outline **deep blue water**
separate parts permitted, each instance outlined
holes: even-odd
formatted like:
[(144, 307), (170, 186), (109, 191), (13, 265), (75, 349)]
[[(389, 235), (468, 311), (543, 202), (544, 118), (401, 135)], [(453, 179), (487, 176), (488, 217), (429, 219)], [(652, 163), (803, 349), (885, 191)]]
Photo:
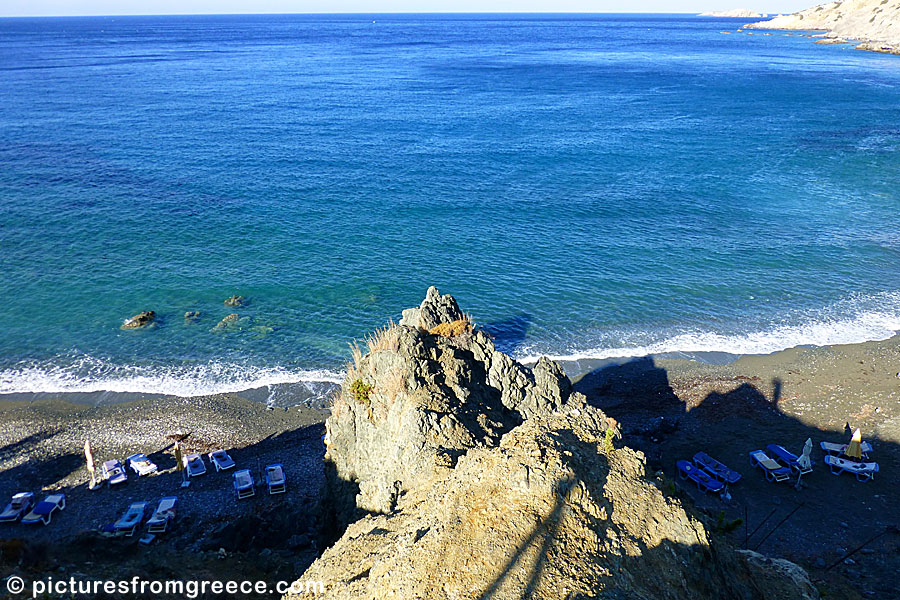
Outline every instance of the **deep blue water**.
[[(761, 353), (796, 345), (861, 341), (891, 336), (900, 326), (900, 58), (814, 44), (804, 36), (731, 34), (743, 21), (667, 15), (294, 16), (0, 19), (0, 392), (116, 389), (188, 394), (304, 380), (334, 379), (349, 355), (346, 344), (419, 302), (430, 283), (451, 294), (513, 354), (596, 357), (702, 351)], [(230, 310), (222, 301), (235, 292), (250, 299), (238, 331), (211, 331)], [(156, 310), (160, 322), (150, 331), (120, 331), (122, 320), (142, 310)], [(184, 325), (187, 310), (203, 312), (197, 325)]]

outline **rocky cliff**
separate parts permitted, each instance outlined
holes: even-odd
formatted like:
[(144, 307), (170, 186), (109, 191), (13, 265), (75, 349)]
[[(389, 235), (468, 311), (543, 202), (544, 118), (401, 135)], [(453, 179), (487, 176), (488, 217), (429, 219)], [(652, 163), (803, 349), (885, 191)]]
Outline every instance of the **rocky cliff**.
[(746, 28), (802, 30), (825, 30), (829, 39), (859, 41), (857, 48), (867, 50), (900, 54), (900, 0), (846, 0), (841, 2), (831, 2), (789, 15), (779, 16), (771, 20), (750, 24)]
[(489, 336), (472, 325), (452, 299), (432, 288), (419, 308), (404, 312), (402, 322), (374, 334), (356, 354), (327, 423), (326, 448), (327, 500), (339, 538), (303, 575), (301, 581), (324, 581), (327, 599), (566, 599), (683, 599), (710, 598), (795, 600), (818, 598), (805, 573), (794, 564), (732, 549), (659, 489), (663, 483), (647, 477), (643, 455), (626, 447), (615, 448), (615, 423), (577, 394), (558, 365), (543, 359), (531, 370), (496, 350)]

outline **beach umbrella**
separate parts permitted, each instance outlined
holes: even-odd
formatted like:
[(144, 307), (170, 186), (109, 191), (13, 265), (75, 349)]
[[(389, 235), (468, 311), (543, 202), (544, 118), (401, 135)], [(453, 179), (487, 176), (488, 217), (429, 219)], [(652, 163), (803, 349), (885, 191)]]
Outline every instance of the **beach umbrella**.
[(802, 453), (798, 460), (798, 465), (804, 470), (811, 468), (811, 453), (813, 444), (811, 438), (808, 438), (805, 443), (803, 449)]
[(858, 427), (853, 434), (851, 440), (844, 453), (846, 456), (860, 460), (862, 459), (861, 442), (861, 432)]
[(179, 442), (176, 441), (174, 451), (176, 463), (176, 470), (180, 471), (184, 471), (183, 458), (181, 448)]
[(86, 459), (86, 463), (87, 469), (91, 476), (91, 482), (89, 488), (92, 489), (96, 486), (95, 469), (94, 462), (91, 449), (90, 444), (87, 439), (84, 446), (84, 452)]

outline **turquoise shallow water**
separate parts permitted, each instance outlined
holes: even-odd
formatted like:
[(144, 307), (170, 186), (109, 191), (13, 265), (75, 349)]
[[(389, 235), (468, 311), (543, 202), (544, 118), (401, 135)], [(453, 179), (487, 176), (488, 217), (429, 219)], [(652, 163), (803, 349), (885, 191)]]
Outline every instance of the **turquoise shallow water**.
[[(0, 276), (0, 393), (114, 390), (188, 395), (285, 383), (337, 380), (349, 342), (419, 302), (430, 283), (456, 295), (463, 307), (497, 336), (499, 346), (524, 359), (543, 353), (570, 358), (701, 352), (762, 353), (797, 345), (851, 342), (888, 337), (900, 329), (900, 59), (783, 35), (721, 35), (742, 21), (667, 15), (352, 15), (332, 16), (133, 17), (0, 20)], [(222, 333), (212, 329), (230, 311), (222, 301), (235, 292), (250, 298), (239, 329)], [(144, 309), (158, 312), (158, 325), (147, 331), (121, 332), (122, 320)], [(201, 310), (199, 323), (184, 325), (187, 310)]]

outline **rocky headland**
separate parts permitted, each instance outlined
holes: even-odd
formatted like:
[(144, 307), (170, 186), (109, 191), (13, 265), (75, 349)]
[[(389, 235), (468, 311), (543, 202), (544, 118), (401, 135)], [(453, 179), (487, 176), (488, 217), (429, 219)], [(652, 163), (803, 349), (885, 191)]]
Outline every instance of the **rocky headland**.
[(488, 334), (474, 326), (452, 298), (431, 288), (421, 306), (404, 312), (401, 322), (374, 333), (356, 353), (326, 423), (325, 486), (323, 504), (333, 543), (300, 578), (326, 582), (326, 599), (592, 598), (662, 598), (807, 599), (820, 597), (803, 569), (791, 562), (736, 549), (700, 518), (689, 513), (662, 476), (648, 471), (643, 454), (618, 443), (619, 425), (575, 391), (560, 366), (545, 358), (529, 369), (497, 350)]
[(847, 0), (823, 4), (795, 13), (776, 17), (771, 20), (749, 24), (744, 28), (796, 30), (821, 30), (827, 32), (824, 37), (837, 43), (854, 40), (858, 49), (896, 54), (900, 54), (900, 0)]

